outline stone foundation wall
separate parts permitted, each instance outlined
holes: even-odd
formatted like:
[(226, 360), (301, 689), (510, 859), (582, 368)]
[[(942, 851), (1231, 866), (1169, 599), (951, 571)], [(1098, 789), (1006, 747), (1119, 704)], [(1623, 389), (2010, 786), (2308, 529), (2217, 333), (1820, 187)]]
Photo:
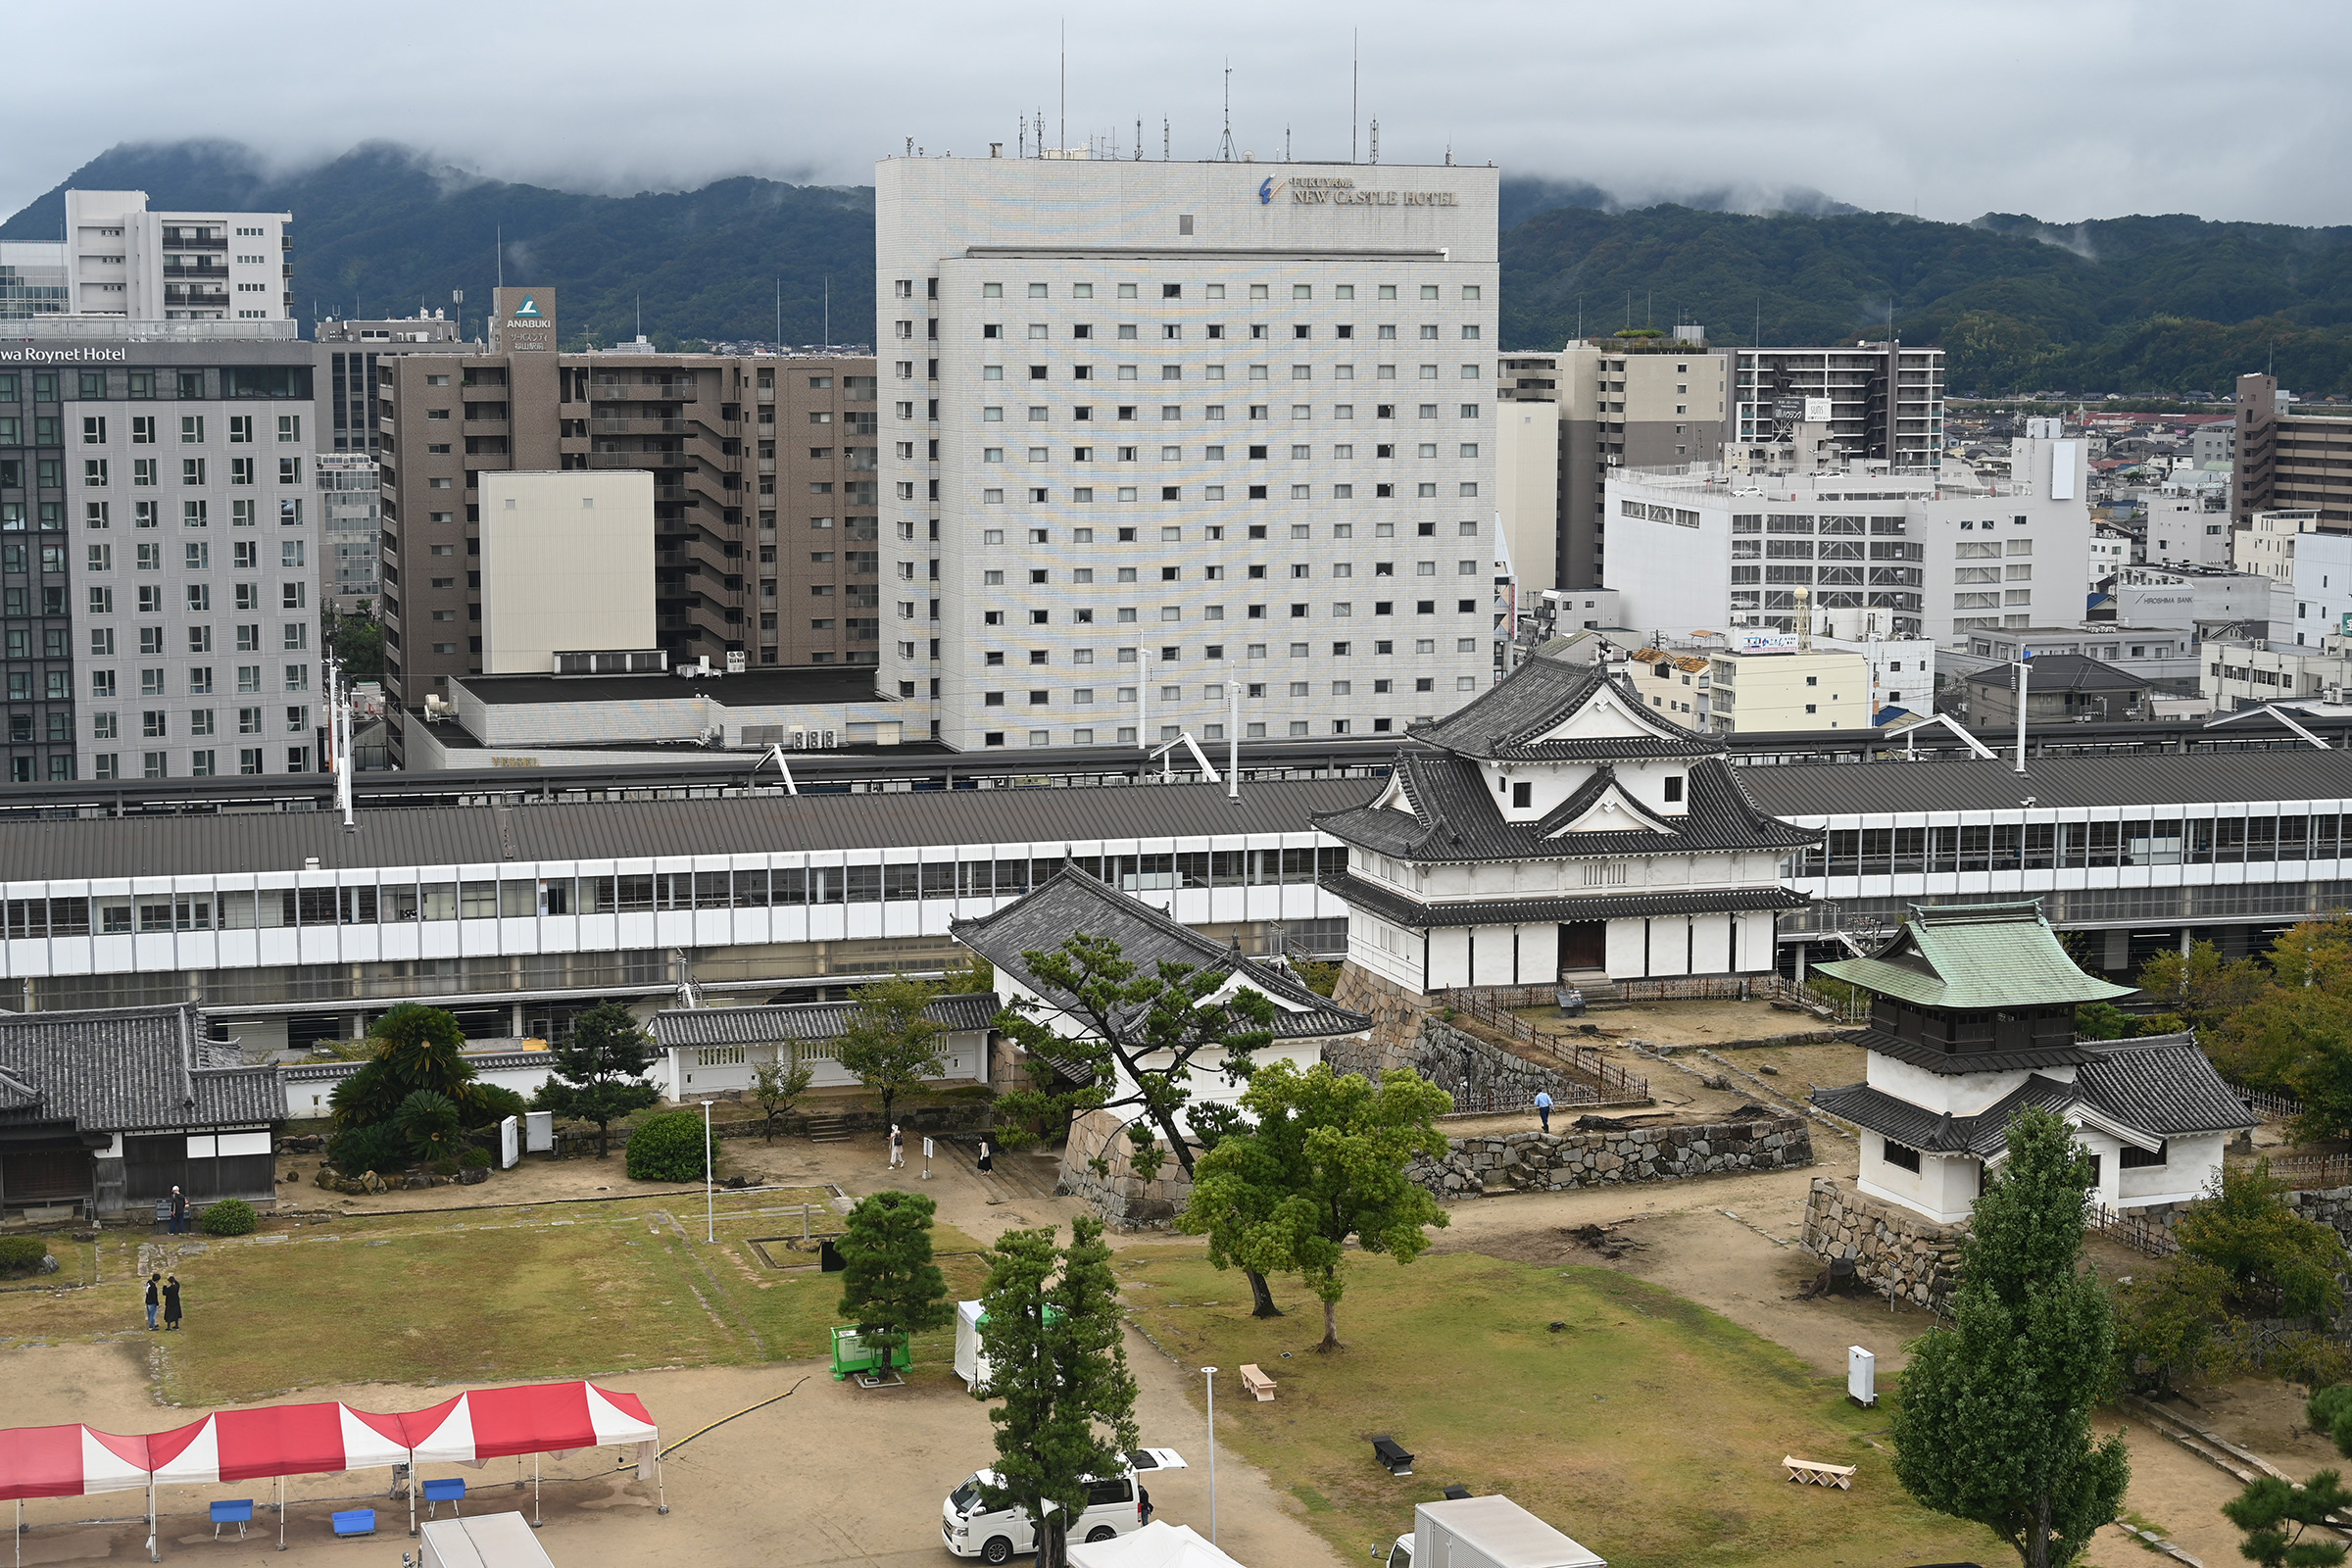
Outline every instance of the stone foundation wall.
[(1366, 970), (1351, 960), (1344, 962), (1333, 999), (1337, 1006), (1370, 1015), (1374, 1021), (1366, 1039), (1327, 1048), (1325, 1056), (1339, 1072), (1359, 1072), (1371, 1077), (1387, 1069), (1408, 1065), (1424, 1014), (1432, 1007), (1429, 999)]
[(1938, 1225), (1902, 1207), (1874, 1200), (1834, 1179), (1816, 1178), (1812, 1183), (1802, 1228), (1802, 1246), (1825, 1261), (1851, 1258), (1863, 1283), (1877, 1295), (1892, 1294), (1917, 1304), (1942, 1310), (1957, 1282), (1958, 1249), (1966, 1227)]
[[(1163, 1157), (1158, 1175), (1147, 1181), (1132, 1167), (1133, 1147), (1125, 1131), (1130, 1119), (1112, 1111), (1095, 1109), (1075, 1117), (1063, 1154), (1057, 1193), (1083, 1199), (1113, 1227), (1129, 1230), (1166, 1229), (1189, 1200), (1192, 1184), (1173, 1157)], [(1098, 1160), (1106, 1168), (1102, 1173), (1093, 1168)]]
[[(2352, 1187), (2311, 1191), (2297, 1190), (2281, 1194), (2281, 1200), (2289, 1209), (2330, 1227), (2352, 1250)], [(2168, 1226), (2177, 1215), (2184, 1205), (2173, 1205), (2165, 1217)]]
[(1448, 1140), (1449, 1152), (1443, 1160), (1416, 1159), (1409, 1173), (1419, 1185), (1445, 1199), (1490, 1192), (1564, 1191), (1614, 1183), (1679, 1180), (1727, 1172), (1803, 1167), (1815, 1162), (1808, 1124), (1799, 1117), (1773, 1117), (1741, 1122), (1573, 1134), (1529, 1133)]

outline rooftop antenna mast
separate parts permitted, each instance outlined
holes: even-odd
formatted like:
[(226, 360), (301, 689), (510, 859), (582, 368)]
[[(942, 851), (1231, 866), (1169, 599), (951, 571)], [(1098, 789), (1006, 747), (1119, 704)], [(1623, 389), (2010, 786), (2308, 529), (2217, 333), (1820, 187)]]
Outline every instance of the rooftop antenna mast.
[(1144, 144), (1142, 139), (1144, 132), (1144, 122), (1140, 117), (1136, 122), (1136, 138), (1134, 146), (1133, 161), (1140, 161), (1144, 160)]
[(494, 245), (497, 286), (503, 288), (503, 225), (494, 225)]
[(1380, 160), (1380, 125), (1376, 118), (1369, 122), (1369, 160), (1371, 164), (1377, 166)]
[(1060, 145), (1066, 148), (1066, 18), (1060, 24), (1060, 37), (1061, 41), (1059, 74), (1060, 93), (1059, 116), (1059, 127)]
[(1219, 157), (1220, 161), (1231, 162), (1236, 161), (1236, 151), (1231, 129), (1230, 101), (1230, 81), (1232, 71), (1229, 63), (1224, 67), (1224, 130)]
[[(1358, 44), (1360, 29), (1351, 28), (1351, 96), (1350, 119), (1350, 164), (1357, 162), (1357, 131), (1360, 103), (1360, 49)], [(1287, 135), (1286, 131), (1286, 162), (1287, 158)]]
[(1163, 162), (1169, 161), (1172, 141), (1170, 122), (1167, 118), (1163, 116)]

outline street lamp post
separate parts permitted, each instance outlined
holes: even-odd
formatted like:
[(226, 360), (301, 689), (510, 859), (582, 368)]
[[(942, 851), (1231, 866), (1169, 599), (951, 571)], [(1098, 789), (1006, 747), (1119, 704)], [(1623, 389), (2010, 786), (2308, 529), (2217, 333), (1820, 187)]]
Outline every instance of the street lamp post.
[(711, 1115), (712, 1101), (706, 1099), (700, 1102), (705, 1113), (706, 1135), (707, 1241), (707, 1245), (714, 1245), (714, 1168)]
[(1209, 1505), (1212, 1547), (1217, 1544), (1217, 1533), (1214, 1415), (1214, 1377), (1218, 1369), (1214, 1366), (1205, 1366), (1201, 1369), (1206, 1379), (1208, 1426), (1208, 1458)]

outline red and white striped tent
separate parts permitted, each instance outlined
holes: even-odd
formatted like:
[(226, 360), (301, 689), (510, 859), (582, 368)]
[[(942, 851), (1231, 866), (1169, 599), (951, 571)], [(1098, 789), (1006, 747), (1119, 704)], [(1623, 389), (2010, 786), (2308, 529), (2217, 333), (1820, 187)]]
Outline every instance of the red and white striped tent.
[(80, 1424), (0, 1430), (0, 1500), (26, 1499), (146, 1488), (152, 1523), (155, 1485), (205, 1485), (392, 1466), (450, 1463), (474, 1466), (498, 1457), (568, 1453), (593, 1446), (636, 1446), (638, 1478), (659, 1481), (659, 1431), (639, 1396), (580, 1382), (474, 1390), (419, 1410), (373, 1414), (332, 1401), (217, 1412), (181, 1427), (147, 1435), (112, 1435)]

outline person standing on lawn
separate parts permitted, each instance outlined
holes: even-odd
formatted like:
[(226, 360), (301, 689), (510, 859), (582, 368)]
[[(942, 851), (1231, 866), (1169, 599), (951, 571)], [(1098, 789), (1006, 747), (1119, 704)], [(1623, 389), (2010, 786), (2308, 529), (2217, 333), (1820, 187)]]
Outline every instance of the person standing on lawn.
[(186, 1234), (189, 1202), (180, 1187), (173, 1185), (169, 1200), (170, 1230), (172, 1234)]
[(1553, 1102), (1547, 1091), (1540, 1089), (1533, 1102), (1539, 1114), (1543, 1132), (1549, 1133), (1549, 1117)]
[(180, 1328), (182, 1316), (181, 1287), (174, 1274), (166, 1277), (162, 1292), (166, 1331), (175, 1331)]
[(162, 1277), (160, 1273), (151, 1273), (145, 1286), (144, 1300), (148, 1332), (157, 1330)]

